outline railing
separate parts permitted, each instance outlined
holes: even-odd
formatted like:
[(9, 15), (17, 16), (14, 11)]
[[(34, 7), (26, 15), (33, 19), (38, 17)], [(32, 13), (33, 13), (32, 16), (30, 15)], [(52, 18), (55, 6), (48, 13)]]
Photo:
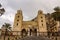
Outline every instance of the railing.
[(59, 40), (60, 38), (60, 32), (48, 32), (50, 33), (42, 32), (30, 32), (24, 33), (26, 32), (23, 33), (19, 31), (11, 31), (13, 32), (8, 32), (4, 33), (6, 32), (1, 32), (0, 39), (1, 40), (17, 40), (24, 37), (29, 36), (41, 36), (49, 38), (53, 40)]

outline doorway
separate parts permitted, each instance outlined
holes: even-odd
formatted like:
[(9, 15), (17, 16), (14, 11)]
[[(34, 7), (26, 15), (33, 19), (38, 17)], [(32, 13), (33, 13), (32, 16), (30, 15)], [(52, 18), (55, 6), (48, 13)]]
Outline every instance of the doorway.
[(27, 36), (27, 32), (26, 29), (22, 29), (21, 34), (22, 38), (26, 36)]

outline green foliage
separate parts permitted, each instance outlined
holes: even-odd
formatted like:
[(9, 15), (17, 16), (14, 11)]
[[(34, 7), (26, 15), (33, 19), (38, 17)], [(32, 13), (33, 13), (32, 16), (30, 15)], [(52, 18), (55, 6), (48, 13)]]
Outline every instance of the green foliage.
[(12, 26), (8, 23), (6, 23), (1, 26), (5, 28), (4, 39), (5, 40), (5, 36), (10, 34), (9, 33), (8, 31), (12, 29), (11, 28), (10, 26)]
[(5, 10), (4, 8), (1, 8), (2, 6), (0, 3), (0, 16), (2, 16), (4, 14)]
[(60, 11), (60, 7), (58, 6), (53, 9), (57, 12), (58, 11)]
[(54, 8), (55, 12), (54, 11), (51, 15), (54, 19), (55, 20), (60, 21), (60, 7), (56, 7)]
[(7, 23), (5, 23), (2, 27), (6, 28), (8, 31), (8, 29), (11, 30), (11, 26), (10, 28), (11, 24)]
[(55, 20), (60, 21), (60, 12), (56, 12), (52, 13), (52, 16)]

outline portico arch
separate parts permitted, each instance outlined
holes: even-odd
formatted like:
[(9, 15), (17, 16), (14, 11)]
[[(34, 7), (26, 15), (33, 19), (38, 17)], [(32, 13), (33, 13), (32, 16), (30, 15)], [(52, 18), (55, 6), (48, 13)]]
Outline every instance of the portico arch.
[(34, 35), (37, 36), (37, 29), (34, 29)]
[(21, 34), (22, 38), (23, 37), (27, 36), (27, 32), (26, 29), (22, 29)]

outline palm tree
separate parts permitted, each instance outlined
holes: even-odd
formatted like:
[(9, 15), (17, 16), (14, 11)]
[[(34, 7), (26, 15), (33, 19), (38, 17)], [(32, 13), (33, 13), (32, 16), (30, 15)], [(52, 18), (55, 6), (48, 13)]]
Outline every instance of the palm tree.
[(3, 25), (1, 26), (5, 28), (4, 39), (5, 40), (5, 36), (8, 35), (8, 31), (11, 31), (11, 27), (9, 26), (12, 26), (8, 23), (6, 23)]
[(5, 30), (7, 34), (7, 31), (11, 31), (11, 27), (9, 26), (12, 26), (8, 23), (6, 23), (2, 26), (6, 29)]
[(4, 8), (1, 8), (2, 6), (0, 3), (0, 16), (2, 16), (4, 14), (5, 10)]

